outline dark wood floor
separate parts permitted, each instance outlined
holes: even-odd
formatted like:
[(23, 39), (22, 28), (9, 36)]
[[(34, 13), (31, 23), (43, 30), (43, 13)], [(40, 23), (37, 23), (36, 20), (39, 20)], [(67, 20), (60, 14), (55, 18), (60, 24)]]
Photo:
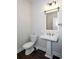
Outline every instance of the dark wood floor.
[(30, 55), (26, 56), (25, 54), (25, 50), (23, 50), (23, 51), (17, 54), (17, 59), (50, 59), (46, 57), (45, 56), (45, 52), (40, 50), (36, 50), (31, 53)]

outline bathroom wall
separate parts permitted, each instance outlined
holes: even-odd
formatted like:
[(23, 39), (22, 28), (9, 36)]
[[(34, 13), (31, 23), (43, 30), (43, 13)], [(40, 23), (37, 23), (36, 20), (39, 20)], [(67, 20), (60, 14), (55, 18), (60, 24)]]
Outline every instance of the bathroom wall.
[(17, 52), (19, 52), (23, 50), (22, 46), (25, 42), (29, 41), (29, 36), (31, 32), (31, 27), (32, 29), (31, 24), (32, 26), (31, 21), (32, 17), (31, 12), (32, 14), (31, 10), (32, 6), (31, 8), (31, 3), (29, 1), (25, 0), (17, 0)]
[[(33, 23), (32, 28), (32, 32), (38, 34), (39, 35), (43, 33), (45, 33), (45, 27), (46, 29), (45, 23), (46, 25), (45, 15), (43, 10), (44, 4), (46, 1), (44, 0), (34, 0), (32, 3), (32, 23), (33, 21), (32, 25)], [(48, 43), (43, 40), (39, 40), (37, 43), (37, 46), (42, 50), (46, 51), (46, 43)], [(41, 44), (40, 45), (40, 43), (41, 43)]]
[[(32, 26), (32, 32), (37, 34), (40, 35), (46, 32), (46, 18), (44, 12), (44, 7), (46, 3), (47, 5), (48, 0), (33, 0), (32, 3), (32, 23), (33, 21)], [(59, 34), (60, 34), (59, 38), (59, 42), (58, 43), (54, 42), (53, 45), (52, 49), (53, 47), (53, 50), (52, 50), (54, 54), (59, 55), (57, 56), (61, 55), (61, 51), (62, 47), (61, 49), (62, 45), (62, 36), (61, 32), (62, 32), (61, 28), (63, 27), (59, 26)], [(42, 50), (46, 51), (46, 46), (47, 42), (43, 40), (39, 39), (39, 41), (37, 43), (37, 47), (41, 49)], [(60, 16), (62, 16), (61, 11), (60, 9), (59, 14), (60, 15), (59, 18), (60, 24), (61, 22), (62, 17)], [(61, 0), (57, 0), (59, 1)]]

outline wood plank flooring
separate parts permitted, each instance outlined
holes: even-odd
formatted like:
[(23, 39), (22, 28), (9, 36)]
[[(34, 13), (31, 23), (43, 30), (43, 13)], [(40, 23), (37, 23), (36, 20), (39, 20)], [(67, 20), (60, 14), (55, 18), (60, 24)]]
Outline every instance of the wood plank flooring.
[(45, 52), (40, 50), (36, 50), (31, 53), (30, 55), (26, 56), (25, 54), (25, 50), (23, 50), (23, 51), (17, 54), (17, 59), (50, 59), (46, 57), (45, 56)]

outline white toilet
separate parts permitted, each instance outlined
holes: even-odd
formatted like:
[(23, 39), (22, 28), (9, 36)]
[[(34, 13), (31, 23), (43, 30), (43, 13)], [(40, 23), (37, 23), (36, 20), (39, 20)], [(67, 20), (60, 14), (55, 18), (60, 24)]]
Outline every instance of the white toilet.
[(25, 50), (25, 55), (27, 55), (31, 54), (34, 50), (34, 46), (38, 38), (37, 35), (31, 35), (30, 38), (30, 42), (25, 43), (23, 46), (23, 47), (26, 51)]

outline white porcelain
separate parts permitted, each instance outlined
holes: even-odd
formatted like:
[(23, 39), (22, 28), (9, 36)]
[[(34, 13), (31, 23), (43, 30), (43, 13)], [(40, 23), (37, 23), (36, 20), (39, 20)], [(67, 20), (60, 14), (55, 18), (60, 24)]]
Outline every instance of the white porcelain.
[(28, 49), (34, 45), (34, 42), (28, 42), (24, 44), (23, 47), (24, 49)]
[(28, 55), (30, 54), (34, 51), (34, 47), (33, 49), (35, 42), (36, 44), (37, 36), (38, 35), (31, 35), (30, 38), (31, 39), (30, 42), (25, 43), (23, 46), (23, 47), (26, 51), (25, 50), (25, 55)]
[(53, 56), (52, 49), (52, 42), (56, 42), (58, 39), (57, 40), (58, 36), (58, 33), (54, 33), (53, 35), (44, 34), (40, 36), (40, 38), (47, 41), (47, 50), (45, 56), (51, 59), (52, 59), (52, 54)]
[(40, 38), (45, 40), (56, 41), (57, 41), (57, 35), (54, 34), (52, 37), (52, 35), (48, 35), (44, 34), (45, 35), (41, 35)]

